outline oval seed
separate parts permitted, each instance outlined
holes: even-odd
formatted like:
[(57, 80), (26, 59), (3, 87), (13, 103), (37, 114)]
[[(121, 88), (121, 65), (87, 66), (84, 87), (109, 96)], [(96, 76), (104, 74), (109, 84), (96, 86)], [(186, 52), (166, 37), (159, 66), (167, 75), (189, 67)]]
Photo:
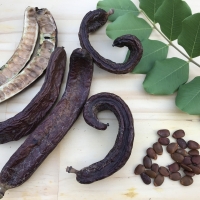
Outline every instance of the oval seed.
[(146, 152), (148, 156), (152, 159), (156, 159), (155, 160), (157, 159), (157, 155), (153, 148), (148, 148)]
[(158, 173), (159, 167), (160, 166), (156, 163), (153, 163), (151, 167), (151, 170), (155, 172), (156, 173)]
[(136, 175), (139, 175), (145, 171), (145, 167), (143, 165), (139, 164), (135, 169), (134, 172)]
[(157, 175), (158, 174), (151, 170), (146, 170), (145, 173), (151, 178), (155, 178)]
[(185, 132), (184, 131), (180, 129), (180, 130), (175, 131), (172, 135), (172, 137), (174, 137), (176, 139), (181, 138), (185, 136)]
[(176, 173), (171, 173), (169, 176), (170, 179), (174, 181), (177, 181), (181, 179), (181, 174), (178, 172), (174, 172)]
[(161, 145), (167, 146), (170, 142), (171, 141), (167, 138), (159, 138), (158, 141)]
[(162, 185), (164, 181), (164, 176), (160, 175), (159, 173), (154, 180), (154, 186), (157, 186), (155, 187)]
[(169, 176), (169, 172), (167, 168), (163, 167), (160, 167), (159, 169), (159, 173), (164, 176), (167, 177)]
[(153, 148), (155, 152), (159, 155), (162, 155), (163, 151), (163, 149), (160, 143), (158, 142), (157, 142), (153, 144)]
[[(191, 171), (198, 175), (199, 173), (200, 175), (200, 168), (196, 166), (192, 165), (187, 166), (193, 170)], [(189, 171), (191, 170), (186, 170)]]
[(169, 130), (165, 129), (160, 129), (162, 130), (157, 131), (157, 133), (160, 137), (165, 138), (169, 136), (170, 134)]
[(196, 165), (200, 164), (200, 155), (196, 155), (192, 156), (191, 161), (192, 159), (192, 163)]
[(184, 156), (180, 155), (182, 154), (176, 153), (172, 153), (174, 154), (171, 154), (172, 159), (177, 162), (180, 163), (184, 160)]
[(181, 178), (180, 183), (184, 186), (188, 186), (192, 184), (193, 182), (193, 181), (192, 177), (188, 176), (185, 176)]
[(181, 169), (180, 168), (179, 164), (175, 162), (176, 163), (174, 163), (170, 165), (168, 165), (169, 171), (173, 173), (176, 172), (177, 172)]
[(188, 166), (184, 164), (180, 164), (180, 166), (184, 169), (188, 171), (192, 171), (191, 172), (193, 171), (191, 167), (189, 166), (191, 165)]
[(185, 157), (183, 161), (182, 160), (182, 164), (188, 165), (192, 164), (192, 162), (191, 157)]
[(150, 169), (152, 164), (152, 160), (147, 156), (146, 155), (143, 159), (143, 164), (145, 168)]
[(195, 173), (194, 172), (190, 172), (190, 171), (185, 170), (182, 172), (186, 173), (184, 174), (191, 177), (195, 176)]
[(176, 153), (178, 153), (184, 156), (184, 157), (189, 156), (188, 152), (184, 149), (178, 149), (177, 148)]
[(199, 151), (197, 149), (193, 149), (189, 151), (188, 154), (192, 156), (195, 155), (199, 155)]
[(167, 147), (167, 149), (166, 149), (168, 153), (173, 154), (178, 148), (178, 144), (176, 143), (170, 143)]
[(140, 175), (140, 176), (143, 182), (148, 185), (151, 183), (151, 179), (150, 178), (147, 174), (143, 173), (141, 174)]
[(177, 141), (178, 145), (183, 149), (186, 149), (187, 148), (187, 144), (185, 140), (181, 138), (178, 138)]
[(190, 140), (189, 140), (187, 144), (187, 147), (190, 149), (199, 149), (200, 147), (200, 146), (197, 142)]

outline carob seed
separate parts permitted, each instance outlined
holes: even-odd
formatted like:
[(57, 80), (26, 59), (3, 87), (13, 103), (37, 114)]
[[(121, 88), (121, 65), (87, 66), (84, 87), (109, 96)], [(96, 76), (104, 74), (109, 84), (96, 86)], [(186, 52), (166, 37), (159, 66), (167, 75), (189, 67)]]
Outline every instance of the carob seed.
[(197, 165), (200, 164), (200, 155), (195, 155), (193, 156), (192, 156), (191, 160), (193, 164)]
[(157, 131), (157, 133), (161, 138), (165, 138), (169, 136), (170, 134), (169, 130), (165, 129), (160, 129), (162, 130)]
[(180, 164), (182, 168), (188, 171), (192, 171), (191, 172), (193, 171), (191, 167), (184, 164)]
[(162, 155), (163, 151), (163, 149), (160, 143), (158, 142), (157, 142), (153, 144), (153, 148), (155, 152), (159, 155)]
[(185, 157), (183, 161), (182, 160), (182, 164), (188, 165), (192, 164), (191, 157)]
[(180, 163), (184, 160), (184, 156), (180, 155), (182, 154), (176, 153), (172, 153), (174, 154), (171, 154), (172, 159), (177, 162)]
[(174, 137), (176, 139), (181, 138), (185, 136), (185, 132), (184, 131), (180, 129), (180, 130), (175, 131), (172, 135), (172, 137)]
[(156, 173), (158, 173), (159, 167), (160, 166), (156, 163), (153, 163), (151, 167), (151, 170), (155, 172)]
[(164, 181), (164, 176), (160, 175), (159, 173), (154, 180), (154, 186), (157, 186), (155, 187), (162, 185)]
[(171, 141), (167, 138), (159, 138), (158, 141), (161, 145), (167, 146), (170, 142)]
[(151, 158), (150, 158), (147, 156), (146, 155), (143, 159), (143, 164), (145, 168), (150, 169), (152, 164), (152, 162)]
[(192, 156), (195, 155), (199, 155), (199, 151), (196, 149), (192, 149), (194, 150), (191, 150), (187, 153)]
[(169, 176), (170, 179), (174, 181), (177, 181), (181, 179), (181, 174), (178, 172), (174, 172), (176, 173), (171, 173)]
[(187, 147), (190, 149), (199, 149), (200, 147), (200, 146), (197, 142), (190, 140), (189, 140), (187, 144)]
[(177, 172), (181, 169), (180, 168), (179, 164), (175, 162), (176, 163), (174, 163), (170, 165), (168, 165), (169, 171), (173, 173), (176, 172)]
[(147, 185), (149, 185), (151, 183), (151, 179), (150, 178), (147, 174), (143, 173), (141, 174), (140, 175), (140, 176), (143, 182)]
[(159, 169), (159, 173), (164, 176), (167, 177), (169, 176), (169, 172), (167, 168), (161, 166)]
[(146, 152), (148, 156), (152, 159), (156, 159), (155, 160), (157, 159), (157, 155), (153, 148), (148, 148)]
[(178, 138), (177, 141), (178, 145), (183, 149), (186, 149), (187, 148), (187, 144), (185, 140), (181, 138)]
[(190, 171), (185, 170), (182, 172), (186, 173), (184, 174), (191, 177), (195, 176), (195, 173), (194, 172), (190, 172)]
[[(187, 166), (192, 169), (192, 173), (193, 172), (198, 175), (199, 173), (200, 175), (200, 168), (196, 166), (192, 165)], [(190, 171), (190, 170), (185, 169), (188, 171)]]
[(176, 153), (178, 153), (184, 156), (184, 157), (189, 156), (188, 152), (184, 149), (178, 149), (177, 148)]
[(143, 165), (139, 164), (135, 169), (134, 172), (136, 175), (139, 175), (145, 171), (145, 167)]
[(181, 178), (180, 183), (184, 186), (188, 186), (192, 184), (193, 182), (193, 181), (192, 177), (188, 176), (185, 176)]
[(145, 173), (151, 178), (155, 178), (157, 175), (157, 173), (151, 170), (146, 170)]
[(178, 144), (176, 143), (170, 143), (167, 147), (167, 152), (171, 154), (173, 154), (178, 148)]

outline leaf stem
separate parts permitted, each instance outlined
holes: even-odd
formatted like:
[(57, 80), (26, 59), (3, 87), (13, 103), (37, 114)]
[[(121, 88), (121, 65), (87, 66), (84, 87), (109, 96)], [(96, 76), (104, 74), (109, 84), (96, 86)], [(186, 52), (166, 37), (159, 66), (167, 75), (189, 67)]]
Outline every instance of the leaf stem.
[(156, 26), (146, 14), (142, 9), (141, 12), (151, 24), (156, 31), (160, 33), (160, 34), (169, 44), (170, 45), (173, 47), (180, 53), (185, 57), (187, 58), (189, 62), (191, 62), (197, 66), (200, 67), (200, 64), (199, 64), (196, 62), (191, 58), (184, 53), (176, 46), (172, 43), (173, 42), (169, 40)]

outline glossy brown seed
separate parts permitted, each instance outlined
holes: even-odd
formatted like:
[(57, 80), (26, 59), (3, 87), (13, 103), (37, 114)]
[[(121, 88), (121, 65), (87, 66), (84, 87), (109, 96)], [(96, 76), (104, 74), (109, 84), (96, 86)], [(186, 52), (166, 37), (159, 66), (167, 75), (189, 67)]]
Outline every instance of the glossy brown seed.
[(187, 144), (185, 140), (181, 138), (178, 138), (177, 141), (178, 145), (183, 149), (186, 149), (187, 148)]
[(183, 161), (182, 160), (182, 164), (188, 165), (192, 164), (191, 157), (185, 157)]
[(178, 172), (174, 172), (176, 173), (171, 173), (169, 176), (170, 179), (174, 181), (177, 181), (181, 179), (181, 174)]
[(177, 162), (180, 163), (184, 160), (184, 156), (180, 155), (182, 154), (176, 153), (172, 153), (174, 154), (171, 154), (172, 159)]
[(170, 143), (167, 147), (167, 152), (171, 154), (173, 154), (178, 148), (178, 144), (176, 143)]
[(188, 176), (185, 176), (181, 178), (180, 183), (184, 186), (188, 186), (192, 184), (193, 182), (193, 181), (192, 177)]
[(143, 164), (145, 168), (150, 169), (152, 164), (152, 162), (151, 158), (150, 158), (147, 156), (146, 155), (143, 159)]
[(184, 169), (188, 171), (193, 171), (191, 167), (189, 166), (191, 165), (188, 166), (184, 164), (181, 163), (180, 166)]
[(157, 142), (153, 144), (153, 148), (155, 152), (159, 155), (162, 155), (163, 151), (163, 149), (160, 143), (158, 142)]
[(177, 138), (181, 138), (185, 136), (185, 132), (184, 131), (180, 129), (180, 130), (175, 131), (172, 135), (172, 137), (173, 137), (177, 139)]
[(169, 130), (165, 129), (160, 129), (162, 130), (157, 131), (157, 133), (160, 137), (165, 138), (169, 136), (170, 134)]
[(152, 159), (156, 159), (155, 160), (157, 159), (157, 155), (153, 148), (148, 148), (146, 152), (148, 156)]
[(167, 168), (161, 166), (159, 169), (159, 173), (164, 176), (167, 177), (169, 176), (169, 172)]
[(187, 144), (187, 147), (190, 149), (199, 149), (200, 147), (200, 146), (197, 142), (190, 140), (189, 140)]
[(167, 138), (159, 138), (158, 141), (161, 145), (167, 146), (170, 142), (171, 141)]
[(195, 155), (199, 155), (199, 151), (197, 149), (193, 149), (193, 150), (188, 151), (188, 154), (192, 156)]
[(176, 153), (178, 153), (184, 156), (184, 157), (189, 156), (188, 152), (184, 149), (178, 149), (177, 148)]
[(191, 161), (192, 159), (192, 163), (196, 165), (200, 164), (200, 155), (196, 155), (192, 156)]
[(139, 175), (145, 171), (145, 167), (143, 165), (139, 164), (135, 169), (134, 172), (136, 175)]
[(155, 178), (157, 175), (158, 174), (151, 170), (146, 170), (145, 173), (151, 178)]
[(185, 175), (192, 177), (195, 176), (195, 173), (190, 171), (184, 170), (183, 173), (184, 171)]
[(163, 184), (164, 180), (164, 176), (163, 176), (159, 174), (158, 174), (154, 180), (154, 186), (158, 187), (159, 186)]
[(141, 174), (140, 175), (140, 176), (143, 182), (147, 185), (149, 185), (151, 183), (151, 179), (150, 178), (147, 174), (143, 173)]
[[(200, 168), (196, 166), (192, 165), (187, 166), (192, 169), (192, 173), (193, 172), (198, 175), (199, 173), (200, 175)], [(188, 171), (190, 171), (190, 170), (185, 169)]]
[(179, 164), (175, 162), (175, 163), (172, 164), (168, 166), (170, 172), (175, 173), (173, 172), (177, 172), (181, 169), (180, 168)]
[(158, 173), (159, 165), (157, 163), (153, 163), (151, 167), (151, 170), (155, 172), (156, 173)]

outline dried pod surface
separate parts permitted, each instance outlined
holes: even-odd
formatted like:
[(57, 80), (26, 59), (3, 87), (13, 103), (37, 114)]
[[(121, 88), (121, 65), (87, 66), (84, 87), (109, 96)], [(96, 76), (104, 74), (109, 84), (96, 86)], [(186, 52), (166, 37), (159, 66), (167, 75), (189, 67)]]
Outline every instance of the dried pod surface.
[(167, 177), (169, 176), (169, 172), (167, 168), (161, 166), (159, 169), (159, 173), (164, 176)]
[(171, 141), (167, 138), (159, 138), (158, 141), (161, 145), (167, 146), (170, 142)]
[(180, 147), (180, 148), (185, 149), (187, 148), (187, 144), (185, 140), (181, 138), (179, 138), (178, 137), (177, 142)]
[(181, 169), (180, 168), (179, 164), (175, 162), (175, 163), (172, 164), (168, 166), (170, 172), (175, 173), (173, 172), (177, 172)]
[(184, 160), (184, 156), (180, 155), (182, 154), (176, 153), (172, 153), (174, 154), (171, 154), (172, 159), (177, 162), (180, 163)]
[(143, 158), (143, 166), (144, 164), (145, 168), (150, 169), (152, 165), (152, 161), (150, 157), (146, 156)]
[(143, 182), (147, 185), (149, 185), (151, 183), (151, 179), (147, 174), (143, 173), (140, 175)]
[(177, 138), (175, 139), (181, 138), (185, 136), (185, 132), (184, 131), (180, 129), (180, 130), (175, 131), (172, 136), (172, 137)]
[(155, 160), (157, 159), (157, 155), (153, 148), (148, 148), (146, 152), (148, 156), (152, 159), (156, 159)]
[[(38, 33), (38, 24), (36, 18), (36, 9), (32, 7), (28, 7), (25, 11), (24, 18), (24, 27), (22, 37), (18, 46), (12, 56), (7, 62), (7, 63), (0, 68), (0, 85), (2, 85), (10, 80), (20, 72), (25, 66), (30, 59), (31, 56), (34, 50), (34, 48), (36, 44)], [(27, 42), (28, 43), (28, 47), (30, 48), (27, 48)], [(31, 32), (28, 30), (32, 30)]]
[(146, 170), (145, 173), (151, 178), (155, 178), (157, 175), (157, 173), (151, 170)]
[(170, 134), (169, 130), (165, 129), (160, 129), (162, 130), (157, 131), (157, 133), (161, 138), (165, 138), (169, 136)]
[(164, 176), (163, 176), (159, 174), (158, 174), (154, 180), (154, 186), (156, 186), (157, 187), (162, 185), (164, 181)]
[[(35, 54), (28, 64), (16, 77), (12, 79), (8, 82), (4, 84), (0, 87), (0, 102), (2, 102), (15, 95), (20, 92), (33, 82), (43, 73), (47, 66), (51, 55), (57, 45), (57, 28), (54, 20), (50, 12), (46, 9), (40, 9), (36, 8), (36, 18), (39, 25), (40, 36), (39, 47), (37, 48), (37, 52), (33, 53)], [(24, 44), (22, 45), (28, 48), (29, 44)]]
[[(119, 122), (119, 129), (118, 133), (117, 138), (113, 147), (109, 152), (104, 159), (91, 165), (80, 170), (80, 171), (76, 170), (74, 173), (76, 174), (76, 178), (79, 183), (86, 184), (103, 179), (111, 175), (117, 171), (124, 166), (130, 156), (133, 144), (134, 137), (134, 133), (133, 120), (131, 112), (129, 108), (123, 100), (119, 97), (113, 94), (109, 93), (100, 93), (91, 97), (86, 103), (84, 107), (83, 115), (86, 122), (91, 126), (97, 129), (101, 130), (105, 130), (107, 127), (107, 125), (98, 121), (97, 116), (98, 112), (105, 110), (110, 110), (114, 113), (117, 118)], [(67, 170), (69, 173), (74, 171), (72, 167), (68, 167)]]
[(0, 144), (15, 140), (18, 140), (24, 136), (25, 136), (32, 132), (44, 118), (55, 103), (59, 95), (62, 82), (66, 66), (66, 54), (64, 48), (58, 47), (52, 54), (47, 69), (44, 83), (41, 89), (38, 93), (26, 107), (19, 113), (13, 117), (3, 122), (0, 122)]
[(188, 151), (188, 154), (192, 156), (195, 155), (199, 155), (199, 151), (197, 149), (193, 149), (193, 150)]
[(181, 178), (180, 183), (184, 186), (188, 186), (192, 184), (193, 182), (193, 181), (192, 177), (188, 176), (185, 176)]
[(166, 149), (168, 153), (173, 154), (178, 148), (178, 144), (176, 143), (170, 143), (167, 147)]
[(73, 51), (70, 60), (70, 66), (66, 88), (64, 93), (61, 99), (48, 116), (31, 134), (12, 156), (2, 169), (0, 176), (0, 192), (2, 196), (7, 189), (19, 186), (27, 180), (34, 172), (38, 168), (45, 158), (49, 155), (62, 139), (66, 134), (76, 120), (80, 114), (85, 103), (88, 97), (92, 78), (93, 70), (93, 64), (91, 56), (83, 49), (77, 49)]
[(199, 149), (200, 147), (200, 146), (197, 142), (190, 140), (189, 140), (187, 144), (187, 147), (190, 149)]
[(156, 173), (158, 173), (159, 167), (160, 166), (156, 163), (153, 163), (151, 167), (151, 170), (155, 172)]
[(159, 155), (162, 155), (163, 153), (163, 149), (160, 143), (158, 142), (157, 142), (153, 144), (153, 148), (155, 152)]
[(139, 164), (135, 169), (134, 172), (136, 175), (139, 175), (145, 171), (145, 167), (143, 165)]
[(171, 173), (169, 176), (170, 179), (174, 181), (177, 181), (181, 179), (181, 174), (178, 172), (174, 172), (176, 173)]
[(83, 48), (87, 49), (88, 53), (89, 51), (93, 57), (94, 61), (99, 67), (112, 73), (120, 74), (124, 74), (129, 72), (133, 70), (140, 60), (142, 56), (143, 50), (141, 43), (138, 38), (132, 35), (128, 35), (122, 36), (118, 38), (113, 42), (113, 46), (122, 47), (126, 46), (128, 47), (130, 51), (130, 55), (126, 63), (116, 63), (101, 56), (91, 45), (89, 39), (89, 33), (94, 32), (100, 28), (107, 22), (109, 15), (113, 14), (114, 10), (109, 10), (111, 11), (107, 12), (102, 9), (96, 9), (98, 10), (91, 11), (86, 14), (83, 19), (80, 26), (79, 33), (79, 37), (80, 43), (82, 47)]

